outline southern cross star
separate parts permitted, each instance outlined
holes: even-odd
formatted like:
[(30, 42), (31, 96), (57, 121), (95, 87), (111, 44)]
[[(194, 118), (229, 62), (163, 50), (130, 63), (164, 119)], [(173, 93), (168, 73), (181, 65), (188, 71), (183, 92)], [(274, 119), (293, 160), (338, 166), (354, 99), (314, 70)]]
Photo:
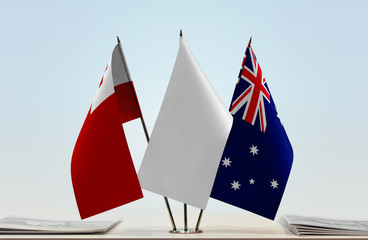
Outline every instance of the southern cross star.
[(230, 165), (232, 161), (230, 161), (230, 158), (226, 158), (226, 156), (224, 160), (221, 161), (223, 162), (222, 166), (225, 166), (226, 169), (229, 165), (230, 167)]
[(257, 146), (254, 146), (252, 143), (252, 146), (250, 148), (250, 153), (254, 154), (252, 155), (255, 156), (253, 155), (258, 155), (259, 148), (258, 150)]
[(278, 188), (279, 183), (276, 182), (278, 181), (273, 179), (270, 183), (271, 183), (271, 186), (273, 189)]
[(232, 187), (230, 187), (234, 189), (235, 192), (237, 189), (240, 189), (241, 184), (239, 184), (239, 181), (235, 181), (235, 179), (232, 184), (231, 182)]
[(255, 184), (255, 181), (252, 177), (249, 181), (250, 184)]

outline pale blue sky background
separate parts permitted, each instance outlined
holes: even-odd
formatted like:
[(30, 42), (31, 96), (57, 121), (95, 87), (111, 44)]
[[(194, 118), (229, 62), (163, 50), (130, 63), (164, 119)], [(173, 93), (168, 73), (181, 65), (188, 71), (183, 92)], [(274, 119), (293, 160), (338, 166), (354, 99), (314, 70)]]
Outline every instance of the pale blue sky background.
[[(40, 1), (0, 1), (0, 74), (1, 83), (0, 106), (0, 216), (11, 214), (34, 216), (56, 217), (62, 215), (79, 218), (70, 180), (70, 162), (74, 144), (116, 42), (116, 35), (120, 37), (149, 131), (153, 126), (169, 80), (179, 46), (179, 29), (183, 29), (185, 39), (204, 71), (226, 105), (230, 103), (245, 48), (251, 35), (253, 38), (253, 46), (294, 149), (294, 165), (278, 215), (291, 213), (331, 217), (368, 219), (368, 165), (367, 161), (368, 145), (368, 111), (365, 98), (368, 85), (366, 74), (368, 50), (367, 43), (368, 1), (64, 1), (60, 2)], [(145, 198), (99, 216), (122, 216), (126, 213), (156, 212), (166, 214), (162, 197), (144, 191)], [(139, 168), (146, 144), (139, 120), (127, 124), (126, 129), (136, 168)], [(244, 211), (211, 199), (206, 212), (249, 214)]]

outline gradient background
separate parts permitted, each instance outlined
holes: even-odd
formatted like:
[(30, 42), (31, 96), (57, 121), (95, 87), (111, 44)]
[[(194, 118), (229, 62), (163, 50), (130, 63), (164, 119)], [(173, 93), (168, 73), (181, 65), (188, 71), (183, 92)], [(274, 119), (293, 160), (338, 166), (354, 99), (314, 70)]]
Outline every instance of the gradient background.
[[(250, 37), (254, 37), (252, 45), (265, 76), (294, 150), (294, 164), (278, 215), (291, 214), (345, 218), (368, 219), (368, 165), (367, 161), (368, 145), (368, 111), (365, 99), (368, 83), (366, 75), (368, 50), (367, 44), (368, 2), (364, 1), (142, 1), (64, 1), (60, 2), (38, 1), (0, 1), (0, 70), (1, 74), (0, 117), (0, 217), (8, 215), (79, 218), (71, 183), (70, 172), (71, 155), (77, 137), (119, 34), (149, 132), (153, 128), (174, 64), (179, 45), (179, 29), (183, 29), (185, 39), (202, 68), (226, 105), (229, 106), (246, 46)], [(152, 212), (166, 215), (163, 197), (144, 191), (145, 198), (100, 215), (95, 218)], [(136, 169), (140, 166), (146, 145), (139, 119), (125, 125)], [(206, 213), (251, 214), (210, 198)], [(173, 201), (173, 208), (181, 210), (182, 205)]]

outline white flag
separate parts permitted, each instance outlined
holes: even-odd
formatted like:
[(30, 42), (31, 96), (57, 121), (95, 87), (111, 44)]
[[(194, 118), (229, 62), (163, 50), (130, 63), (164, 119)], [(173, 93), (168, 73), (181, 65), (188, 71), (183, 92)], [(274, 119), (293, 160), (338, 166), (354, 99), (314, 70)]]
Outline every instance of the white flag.
[(211, 85), (182, 37), (181, 36), (179, 50), (169, 84), (146, 151), (138, 175), (142, 188), (199, 208), (205, 209), (211, 192), (216, 174), (221, 158), (232, 124), (232, 119), (231, 115)]

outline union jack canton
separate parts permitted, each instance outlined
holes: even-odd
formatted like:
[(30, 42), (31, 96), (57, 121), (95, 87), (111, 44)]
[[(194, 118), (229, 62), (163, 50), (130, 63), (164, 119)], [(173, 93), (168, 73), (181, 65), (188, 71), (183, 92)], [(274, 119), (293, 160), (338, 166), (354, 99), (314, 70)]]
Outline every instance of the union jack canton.
[(247, 81), (250, 85), (247, 89), (240, 94), (240, 96), (233, 100), (230, 108), (230, 112), (234, 115), (246, 104), (246, 105), (242, 119), (254, 125), (256, 119), (258, 113), (259, 115), (260, 127), (262, 132), (265, 132), (267, 124), (265, 109), (264, 104), (264, 100), (265, 98), (269, 104), (270, 102), (270, 94), (268, 90), (265, 86), (266, 81), (262, 74), (261, 68), (256, 58), (251, 46), (249, 46), (246, 51), (243, 60), (242, 67), (239, 74), (239, 81)]

